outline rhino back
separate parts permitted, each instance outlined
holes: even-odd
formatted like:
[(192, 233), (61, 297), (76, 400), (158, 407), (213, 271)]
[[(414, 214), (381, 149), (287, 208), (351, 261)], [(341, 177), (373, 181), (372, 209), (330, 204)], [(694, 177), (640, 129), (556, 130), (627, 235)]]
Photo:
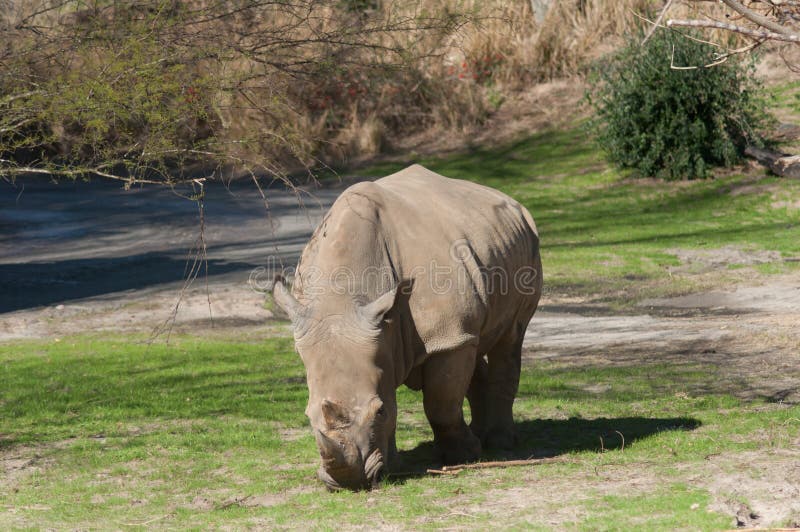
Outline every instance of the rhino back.
[[(373, 182), (360, 183), (347, 189), (335, 203), (312, 237), (302, 255), (294, 288), (295, 296), (305, 303), (327, 308), (327, 312), (341, 312), (353, 298), (332, 293), (327, 285), (336, 272), (352, 271), (355, 281), (352, 291), (357, 299), (372, 300), (387, 289), (386, 283), (409, 282), (412, 291), (398, 311), (406, 326), (413, 331), (416, 353), (411, 354), (415, 364), (431, 354), (469, 344), (489, 346), (508, 324), (532, 313), (538, 299), (507, 287), (490, 286), (482, 271), (506, 272), (508, 284), (512, 286), (514, 273), (522, 267), (535, 267), (539, 264), (538, 237), (532, 218), (517, 202), (496, 190), (465, 181), (446, 178), (415, 164), (404, 170)], [(382, 280), (376, 284), (374, 277), (360, 275), (368, 269), (381, 272)]]
[[(526, 268), (537, 271), (537, 286), (542, 285), (538, 235), (532, 217), (519, 203), (497, 190), (467, 181), (443, 177), (417, 164), (376, 182), (395, 197), (388, 210), (389, 223), (385, 224), (391, 233), (390, 244), (398, 260), (401, 277), (414, 276), (414, 288), (410, 304), (416, 327), (425, 343), (428, 353), (455, 348), (466, 343), (479, 343), (481, 350), (487, 349), (516, 321), (527, 321), (538, 303), (539, 293), (524, 293), (515, 288), (517, 273)], [(442, 280), (452, 280), (452, 286), (443, 289)]]

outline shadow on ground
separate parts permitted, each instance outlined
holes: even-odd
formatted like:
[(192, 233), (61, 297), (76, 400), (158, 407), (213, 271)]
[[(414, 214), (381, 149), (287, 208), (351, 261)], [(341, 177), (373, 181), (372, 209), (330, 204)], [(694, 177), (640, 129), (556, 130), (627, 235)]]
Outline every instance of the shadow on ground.
[[(599, 452), (623, 449), (656, 434), (667, 431), (687, 431), (697, 429), (701, 424), (699, 420), (684, 417), (670, 418), (655, 418), (633, 417), (586, 419), (575, 417), (561, 420), (549, 419), (520, 421), (516, 423), (517, 443), (513, 449), (508, 451), (484, 450), (480, 461), (505, 461), (525, 459), (554, 457), (574, 452), (591, 451)], [(428, 468), (441, 466), (441, 462), (433, 442), (427, 441), (410, 450), (402, 450), (398, 452), (397, 476), (392, 481), (402, 483), (404, 479), (425, 476)]]
[[(140, 290), (157, 284), (181, 281), (187, 279), (187, 272), (192, 266), (192, 261), (152, 252), (127, 257), (66, 260), (46, 263), (0, 264), (0, 295), (0, 313), (8, 312), (127, 290)], [(216, 274), (253, 270), (254, 264), (234, 261), (208, 260), (208, 269)]]

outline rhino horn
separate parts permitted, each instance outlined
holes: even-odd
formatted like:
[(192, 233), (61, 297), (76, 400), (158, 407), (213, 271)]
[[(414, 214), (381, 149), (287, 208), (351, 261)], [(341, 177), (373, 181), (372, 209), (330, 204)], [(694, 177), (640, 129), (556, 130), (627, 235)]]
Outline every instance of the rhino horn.
[(392, 308), (396, 299), (397, 287), (393, 289), (367, 304), (359, 307), (358, 312), (362, 319), (370, 326), (375, 328), (379, 327), (385, 316)]
[(337, 428), (349, 425), (352, 421), (348, 411), (340, 404), (336, 402), (326, 399), (322, 399), (321, 408), (327, 426), (331, 428)]
[(317, 439), (319, 446), (321, 456), (323, 460), (329, 463), (344, 463), (344, 454), (340, 446), (333, 440), (327, 436), (321, 431), (316, 431)]
[(278, 305), (289, 317), (294, 323), (297, 317), (301, 314), (303, 307), (294, 297), (286, 286), (284, 278), (280, 275), (276, 275), (273, 283), (272, 294), (275, 301)]

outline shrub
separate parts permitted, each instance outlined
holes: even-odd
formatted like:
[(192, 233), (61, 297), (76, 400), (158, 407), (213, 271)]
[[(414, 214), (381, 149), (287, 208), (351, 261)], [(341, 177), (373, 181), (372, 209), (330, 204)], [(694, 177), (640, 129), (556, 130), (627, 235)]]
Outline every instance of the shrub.
[[(611, 162), (642, 175), (673, 179), (706, 177), (712, 166), (729, 166), (740, 161), (746, 144), (761, 144), (757, 130), (766, 123), (765, 100), (759, 93), (760, 86), (752, 76), (753, 65), (732, 57), (723, 63), (711, 66), (719, 49), (709, 44), (691, 39), (671, 31), (659, 31), (643, 46), (640, 39), (632, 40), (609, 59), (596, 66), (594, 87), (588, 95), (596, 113), (593, 123), (599, 142)], [(694, 67), (686, 70), (673, 67)]]

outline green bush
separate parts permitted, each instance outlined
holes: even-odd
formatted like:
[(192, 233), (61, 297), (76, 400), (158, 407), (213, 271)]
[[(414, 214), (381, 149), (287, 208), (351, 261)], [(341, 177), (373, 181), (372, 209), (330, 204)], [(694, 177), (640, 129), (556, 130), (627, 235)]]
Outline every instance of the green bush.
[[(589, 99), (595, 111), (594, 124), (598, 139), (610, 161), (624, 168), (631, 168), (639, 175), (674, 179), (706, 177), (712, 166), (729, 166), (739, 161), (747, 144), (762, 144), (757, 131), (766, 124), (765, 100), (760, 94), (760, 86), (752, 76), (753, 64), (731, 57), (724, 63), (705, 67), (715, 61), (718, 48), (669, 31), (659, 31), (643, 46), (640, 39), (633, 40), (610, 58), (597, 65)], [(676, 69), (671, 66), (698, 68)]]

